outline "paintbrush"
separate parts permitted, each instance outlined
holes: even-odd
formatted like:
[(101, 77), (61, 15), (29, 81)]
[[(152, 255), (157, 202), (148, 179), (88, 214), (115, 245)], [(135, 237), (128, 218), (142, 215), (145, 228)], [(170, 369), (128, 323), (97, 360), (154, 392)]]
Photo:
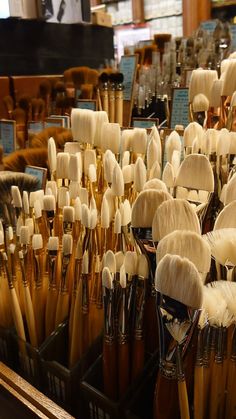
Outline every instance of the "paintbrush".
[(135, 290), (136, 292), (134, 303), (135, 307), (134, 320), (134, 324), (132, 342), (132, 381), (134, 381), (141, 372), (143, 370), (145, 358), (145, 343), (144, 316), (144, 312), (146, 300), (147, 281), (149, 276), (149, 268), (146, 256), (142, 254), (138, 255), (137, 268), (137, 277)]
[(125, 267), (123, 264), (120, 269), (120, 288), (121, 286), (120, 294), (121, 292), (120, 298), (118, 320), (118, 380), (119, 398), (123, 397), (126, 392), (129, 385), (130, 379), (130, 359), (129, 361), (130, 353), (129, 325), (128, 314), (128, 289), (126, 286), (126, 274)]
[(24, 223), (25, 218), (24, 217), (24, 216), (22, 204), (22, 200), (19, 188), (17, 187), (19, 186), (12, 185), (11, 189), (11, 193), (13, 202), (13, 207), (15, 208), (16, 218), (22, 217)]
[(45, 303), (44, 280), (43, 282), (44, 276), (44, 256), (42, 234), (34, 234), (32, 238), (33, 257), (34, 273), (34, 288), (32, 294), (32, 302), (34, 310), (35, 323), (37, 336), (38, 345), (41, 345), (45, 337)]
[(104, 110), (109, 116), (109, 111), (108, 92), (108, 74), (104, 72), (99, 76), (99, 84), (100, 84), (99, 89), (101, 100), (101, 104), (103, 112)]
[(47, 295), (46, 301), (45, 318), (45, 337), (47, 337), (54, 331), (55, 327), (55, 322), (57, 302), (58, 296), (57, 281), (56, 277), (58, 273), (58, 259), (59, 241), (58, 237), (49, 237), (48, 244), (48, 271), (49, 279)]
[(109, 117), (109, 121), (110, 123), (114, 123), (115, 121), (115, 77), (116, 77), (114, 73), (110, 73), (112, 74), (109, 74), (109, 87), (108, 91), (109, 109), (108, 115)]
[[(198, 320), (199, 310), (202, 305), (203, 291), (203, 287), (201, 279), (194, 264), (186, 258), (182, 258), (176, 255), (172, 255), (166, 254), (157, 267), (155, 277), (155, 286), (157, 293), (157, 313), (159, 325), (160, 364), (159, 379), (162, 377), (168, 377), (170, 381), (177, 378), (178, 384), (179, 405), (181, 418), (185, 419), (190, 417), (187, 391), (183, 367), (183, 354), (185, 354), (189, 345), (191, 336)], [(163, 389), (165, 384), (165, 390), (168, 395), (168, 389), (167, 384), (169, 380), (163, 379), (163, 383), (162, 394), (155, 392), (154, 405), (154, 417), (163, 417), (164, 411), (161, 406), (162, 404)], [(174, 340), (173, 345), (166, 345), (165, 336), (167, 332)], [(174, 417), (170, 415), (171, 409), (176, 409), (176, 406), (172, 405), (172, 400), (169, 399), (168, 417)], [(178, 276), (178, 281), (175, 280)]]
[(45, 217), (43, 217), (42, 212), (42, 204), (43, 200), (39, 200), (37, 199), (34, 203), (34, 211), (35, 225), (35, 229), (36, 233), (41, 234), (43, 239), (44, 246), (45, 246), (48, 240), (48, 237), (49, 233), (47, 227), (47, 223)]
[(62, 184), (60, 185), (64, 187), (69, 185), (66, 183), (68, 182), (69, 166), (70, 157), (69, 153), (62, 152), (58, 152), (56, 156), (56, 173), (57, 181), (61, 180)]
[(49, 167), (51, 178), (51, 180), (55, 180), (56, 176), (57, 163), (57, 159), (56, 154), (57, 156), (56, 145), (54, 140), (51, 136), (48, 140), (48, 159)]
[(82, 286), (81, 291), (82, 295), (81, 296), (81, 322), (80, 320), (81, 327), (80, 329), (82, 333), (80, 333), (80, 354), (81, 356), (85, 353), (89, 346), (90, 340), (90, 331), (91, 329), (89, 325), (89, 286), (88, 282), (89, 276), (89, 256), (88, 251), (85, 251), (83, 255), (82, 261), (81, 274), (81, 284)]
[(117, 347), (115, 337), (114, 310), (114, 292), (113, 279), (111, 274), (108, 268), (104, 266), (102, 273), (103, 296), (104, 310), (104, 326), (103, 349), (103, 375), (104, 391), (107, 397), (111, 398), (112, 400), (116, 400), (118, 394), (117, 371)]
[(218, 214), (215, 220), (214, 226), (214, 230), (216, 230), (228, 228), (236, 228), (236, 221), (235, 217), (236, 205), (236, 201), (234, 200), (224, 207)]
[(122, 73), (117, 73), (115, 79), (116, 83), (115, 84), (115, 122), (119, 123), (119, 124), (122, 128), (123, 124), (123, 89), (124, 89), (123, 85), (124, 77)]
[(69, 282), (68, 273), (69, 269), (69, 265), (71, 257), (72, 252), (73, 240), (71, 234), (64, 234), (62, 238), (62, 259), (60, 288), (59, 291), (56, 311), (55, 322), (55, 328), (68, 317), (69, 311), (69, 288), (68, 290)]
[(54, 195), (45, 195), (43, 198), (43, 210), (46, 218), (48, 230), (48, 236), (50, 236), (54, 235), (54, 223), (56, 207), (56, 203)]

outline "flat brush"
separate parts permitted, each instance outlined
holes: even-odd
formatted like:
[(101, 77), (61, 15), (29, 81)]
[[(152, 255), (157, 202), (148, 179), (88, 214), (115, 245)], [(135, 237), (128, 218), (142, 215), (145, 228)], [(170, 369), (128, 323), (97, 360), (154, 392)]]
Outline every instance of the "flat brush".
[(48, 235), (51, 236), (54, 234), (54, 223), (56, 207), (55, 197), (52, 195), (47, 195), (43, 197), (43, 210), (47, 221), (48, 231)]
[(49, 233), (47, 227), (47, 222), (43, 216), (42, 213), (42, 205), (39, 199), (34, 202), (34, 211), (35, 225), (35, 229), (36, 233), (41, 234), (43, 239), (43, 242), (44, 246), (45, 246), (48, 240)]
[(130, 379), (130, 346), (129, 333), (128, 310), (128, 290), (126, 286), (126, 276), (125, 267), (123, 264), (120, 269), (120, 282), (121, 292), (119, 312), (118, 321), (118, 378), (119, 398), (122, 398), (126, 392), (129, 385)]
[(49, 282), (47, 296), (46, 304), (45, 319), (45, 337), (48, 337), (54, 330), (55, 326), (55, 322), (57, 302), (58, 297), (57, 280), (56, 276), (58, 272), (58, 259), (59, 241), (58, 237), (49, 237), (48, 244), (48, 255), (49, 277)]

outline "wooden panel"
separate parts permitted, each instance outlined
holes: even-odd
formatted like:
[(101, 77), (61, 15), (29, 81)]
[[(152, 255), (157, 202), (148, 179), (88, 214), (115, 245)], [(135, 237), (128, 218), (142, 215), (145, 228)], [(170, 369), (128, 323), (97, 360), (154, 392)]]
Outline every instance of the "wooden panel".
[(133, 23), (140, 23), (144, 22), (144, 4), (143, 0), (132, 0), (132, 13)]
[(183, 35), (185, 36), (189, 36), (193, 35), (193, 33), (199, 26), (201, 22), (202, 21), (207, 20), (211, 18), (211, 1), (209, 0), (183, 0)]
[[(30, 419), (42, 418), (43, 419), (49, 418), (50, 419), (73, 419), (73, 417), (37, 390), (9, 368), (0, 362), (0, 419), (10, 419), (14, 418), (21, 419), (25, 418)], [(11, 413), (15, 411), (15, 414)]]

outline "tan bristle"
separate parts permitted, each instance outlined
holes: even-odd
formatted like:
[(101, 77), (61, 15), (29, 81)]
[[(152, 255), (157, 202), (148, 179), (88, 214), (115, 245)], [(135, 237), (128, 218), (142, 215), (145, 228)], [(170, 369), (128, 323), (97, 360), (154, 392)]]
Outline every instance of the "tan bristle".
[(155, 179), (151, 179), (144, 184), (143, 190), (149, 189), (153, 189), (162, 190), (166, 192), (168, 192), (167, 189), (166, 184), (162, 181), (159, 179), (153, 178)]
[(235, 90), (231, 98), (230, 105), (231, 107), (235, 107), (236, 105), (236, 92)]
[(172, 156), (171, 162), (174, 172), (174, 176), (176, 177), (180, 166), (181, 156), (181, 155), (180, 151), (176, 150), (174, 150)]
[(224, 201), (225, 205), (229, 205), (228, 204), (236, 199), (236, 174), (233, 175), (233, 176), (227, 184), (226, 186), (225, 195), (225, 199)]
[(111, 290), (112, 288), (113, 290), (113, 278), (108, 268), (106, 267), (104, 267), (102, 271), (102, 283), (103, 287), (104, 287)]
[(80, 152), (81, 150), (80, 144), (76, 142), (66, 142), (64, 146), (64, 152), (66, 153), (70, 153), (68, 154), (73, 155)]
[(90, 224), (89, 228), (92, 230), (94, 230), (96, 228), (97, 224), (97, 211), (96, 209), (92, 209), (91, 211), (90, 209)]
[(166, 200), (172, 200), (171, 195), (161, 190), (155, 190), (151, 189), (149, 190), (145, 190), (140, 193), (136, 199), (134, 203), (132, 208), (131, 223), (132, 227), (137, 227), (144, 228), (151, 227), (152, 225), (153, 218), (157, 208)]
[(147, 178), (146, 167), (144, 162), (141, 157), (138, 157), (135, 163), (134, 168), (134, 185), (135, 189), (137, 192), (141, 192), (142, 191)]
[[(13, 230), (12, 226), (9, 226), (7, 230), (7, 234), (8, 238), (9, 241), (13, 240), (14, 236)], [(2, 230), (0, 230), (0, 231), (4, 231)]]
[(236, 89), (236, 82), (235, 78), (236, 68), (236, 60), (232, 59), (234, 60), (230, 60), (224, 73), (222, 88), (221, 95), (224, 96), (232, 96), (234, 92)]
[(56, 210), (56, 206), (55, 197), (52, 195), (45, 195), (43, 198), (43, 209), (46, 211), (54, 211)]
[(96, 111), (95, 114), (96, 127), (95, 131), (94, 142), (94, 146), (101, 148), (102, 138), (102, 127), (104, 123), (108, 123), (108, 116), (106, 111)]
[(120, 284), (121, 288), (126, 288), (126, 282), (127, 284), (126, 277), (126, 272), (125, 267), (123, 264), (120, 268)]
[(209, 244), (211, 248), (211, 253), (213, 257), (216, 261), (222, 265), (226, 265), (227, 263), (231, 263), (236, 266), (236, 256), (235, 252), (236, 240), (236, 228), (225, 228), (223, 229), (215, 230), (210, 232), (203, 236)]
[(151, 179), (155, 178), (160, 179), (161, 175), (161, 169), (160, 164), (156, 161), (151, 168), (149, 174), (149, 179)]
[(140, 278), (141, 277), (145, 279), (148, 279), (149, 275), (149, 267), (147, 259), (145, 255), (144, 254), (140, 254), (139, 256), (138, 254), (137, 267), (137, 274)]
[(150, 170), (155, 162), (161, 162), (159, 152), (158, 146), (155, 140), (152, 138), (149, 143), (148, 145), (147, 152), (147, 169)]
[(101, 209), (101, 227), (106, 229), (109, 228), (110, 220), (109, 211), (109, 207), (107, 199), (104, 197), (103, 197)]
[(48, 251), (58, 251), (59, 249), (59, 238), (55, 236), (53, 237), (49, 237), (48, 244)]
[(12, 187), (11, 185), (11, 193), (13, 201), (13, 206), (16, 208), (22, 208), (22, 200), (19, 188), (17, 186), (13, 185)]
[(227, 307), (230, 313), (233, 317), (234, 322), (236, 318), (236, 307), (235, 303), (236, 293), (236, 283), (234, 282), (228, 281), (224, 281), (220, 280), (212, 283), (211, 284), (212, 287), (218, 289), (227, 303)]
[(121, 251), (115, 253), (116, 265), (116, 272), (119, 272), (122, 265), (124, 261), (124, 253)]
[(71, 114), (71, 128), (74, 141), (81, 141), (85, 143), (93, 144), (94, 140), (95, 133), (96, 127), (96, 122), (95, 115), (94, 111), (89, 110), (85, 109), (77, 109), (73, 108)]
[(88, 251), (86, 250), (83, 255), (82, 260), (82, 266), (81, 270), (82, 274), (88, 274), (89, 272), (89, 258)]
[(74, 207), (70, 206), (64, 206), (63, 209), (63, 220), (64, 222), (68, 222), (73, 223), (75, 220), (75, 212)]
[(209, 108), (209, 101), (207, 97), (202, 93), (198, 93), (200, 94), (195, 95), (193, 99), (192, 105), (193, 109), (193, 112), (207, 112)]
[(175, 176), (174, 169), (171, 163), (167, 162), (167, 163), (164, 168), (163, 172), (162, 177), (163, 182), (166, 184), (167, 188), (173, 188), (174, 186)]
[(204, 289), (204, 296), (203, 303), (208, 314), (208, 320), (210, 325), (214, 327), (228, 327), (232, 323), (232, 319), (228, 310), (227, 309), (227, 303), (220, 290), (209, 284)]
[(42, 215), (42, 211), (41, 202), (38, 200), (37, 199), (34, 203), (34, 211), (35, 219), (37, 219), (41, 217)]
[(76, 199), (78, 197), (80, 193), (80, 189), (81, 187), (79, 182), (75, 181), (70, 181), (69, 188), (69, 194), (70, 200)]
[(152, 237), (154, 242), (158, 242), (164, 237), (175, 230), (187, 230), (195, 232), (200, 235), (201, 231), (199, 221), (197, 216), (195, 212), (190, 203), (185, 200), (181, 199), (172, 199), (164, 202), (158, 207), (153, 217), (152, 228)]
[(220, 130), (219, 134), (216, 148), (216, 152), (217, 156), (222, 156), (227, 155), (229, 154), (230, 146), (231, 139), (229, 131), (225, 128), (224, 128)]
[(88, 173), (89, 179), (91, 183), (95, 183), (97, 180), (96, 166), (94, 164), (90, 164), (89, 166), (89, 170)]
[(85, 204), (88, 205), (89, 198), (88, 196), (88, 192), (87, 188), (80, 188), (80, 192), (79, 195), (81, 202), (81, 204)]
[(48, 160), (49, 166), (51, 173), (54, 173), (56, 171), (57, 161), (57, 157), (56, 145), (54, 140), (51, 136), (48, 141)]
[(209, 103), (211, 107), (216, 108), (220, 107), (221, 102), (221, 98), (222, 84), (223, 82), (220, 78), (218, 81), (218, 79), (213, 82), (213, 83), (210, 94), (210, 99)]
[(121, 144), (122, 150), (123, 152), (128, 151), (130, 151), (132, 148), (132, 144), (133, 130), (131, 129), (126, 129), (122, 131), (121, 140)]
[(171, 163), (172, 157), (174, 150), (179, 150), (177, 151), (181, 152), (181, 142), (179, 134), (175, 131), (172, 131), (170, 135), (168, 137), (166, 141), (165, 147), (167, 155), (167, 160), (170, 164)]
[(122, 168), (124, 168), (124, 167), (129, 165), (130, 163), (130, 151), (126, 150), (123, 154), (122, 159)]
[(116, 263), (115, 254), (110, 250), (108, 250), (105, 255), (104, 264), (109, 270), (111, 273), (115, 273), (116, 271)]
[(90, 205), (89, 203), (90, 210), (92, 210), (96, 209), (97, 210), (96, 200), (95, 199), (93, 195), (90, 200)]
[(31, 218), (27, 218), (25, 221), (25, 226), (27, 226), (29, 230), (29, 232), (30, 238), (34, 233), (34, 220)]
[(121, 232), (121, 214), (119, 209), (118, 208), (115, 215), (114, 226), (114, 233), (116, 234), (120, 234)]
[(70, 155), (68, 170), (68, 179), (72, 181), (80, 182), (81, 178), (81, 175), (79, 158), (78, 154), (72, 154), (74, 155)]
[(48, 191), (50, 189), (55, 198), (56, 203), (57, 201), (58, 190), (56, 181), (47, 181), (46, 186), (45, 194), (47, 195), (49, 194)]
[(124, 180), (122, 171), (118, 163), (116, 163), (114, 167), (112, 178), (112, 182), (111, 191), (114, 196), (123, 196), (124, 194)]
[(81, 221), (81, 223), (85, 226), (83, 227), (89, 228), (90, 226), (90, 211), (87, 205), (86, 204), (82, 204)]
[(137, 272), (137, 253), (132, 251), (127, 251), (125, 254), (124, 260), (124, 264), (126, 272), (130, 275), (135, 275)]
[(146, 129), (142, 128), (134, 128), (133, 132), (132, 141), (132, 151), (138, 154), (146, 154), (147, 146), (147, 133)]
[(192, 147), (193, 140), (200, 135), (202, 135), (202, 129), (201, 125), (195, 122), (191, 122), (191, 124), (190, 122), (186, 128), (185, 127), (183, 139), (184, 143), (184, 147)]
[(201, 309), (203, 298), (203, 285), (199, 274), (193, 263), (186, 258), (182, 258), (177, 255), (172, 255), (166, 254), (157, 267), (155, 275), (155, 289), (159, 292), (194, 309)]
[(236, 132), (231, 132), (229, 133), (230, 135), (230, 145), (229, 154), (233, 155), (236, 154)]
[(156, 254), (156, 259), (157, 265), (166, 254), (177, 255), (188, 258), (196, 267), (199, 273), (205, 274), (209, 272), (211, 263), (211, 252), (210, 247), (206, 241), (198, 234), (194, 232), (185, 230), (176, 230), (164, 237), (158, 244)]
[(208, 70), (199, 68), (197, 69), (192, 71), (190, 80), (189, 89), (189, 102), (192, 103), (195, 96), (200, 93), (204, 93), (208, 100), (210, 99), (211, 90), (213, 85), (214, 81), (218, 79), (217, 71), (215, 70)]
[(215, 152), (216, 152), (217, 143), (218, 141), (219, 131), (215, 129), (209, 129), (206, 131), (206, 135), (205, 140), (206, 141), (205, 148), (205, 153), (207, 154), (211, 154)]
[(127, 165), (122, 168), (123, 177), (124, 181), (124, 185), (125, 184), (133, 182), (134, 178), (134, 166), (132, 163), (131, 165)]
[(16, 225), (16, 233), (17, 237), (20, 237), (20, 232), (21, 228), (23, 225), (23, 221), (22, 217), (18, 217)]
[(20, 229), (20, 243), (23, 245), (25, 245), (29, 244), (30, 240), (30, 235), (29, 228), (26, 226), (22, 226)]
[(117, 123), (111, 123), (107, 122), (109, 123), (105, 123), (102, 125), (101, 142), (101, 148), (104, 153), (107, 149), (111, 150), (114, 154), (119, 154), (120, 150), (121, 134), (120, 129), (120, 125)]
[(217, 230), (225, 228), (236, 228), (236, 200), (234, 200), (227, 205), (226, 205), (218, 215), (215, 221), (214, 226), (214, 230)]
[(32, 209), (34, 207), (34, 203), (37, 199), (38, 200), (42, 201), (44, 195), (44, 191), (42, 190), (38, 190), (36, 191), (30, 192), (29, 197), (29, 205)]
[(68, 189), (65, 187), (60, 187), (58, 190), (58, 206), (61, 210), (64, 206), (69, 206), (70, 204), (70, 199)]
[(127, 199), (122, 203), (120, 204), (121, 220), (121, 225), (123, 226), (127, 226), (131, 221), (131, 207), (130, 203)]
[(40, 234), (34, 234), (32, 237), (32, 247), (34, 250), (38, 250), (43, 248), (43, 242), (42, 235)]
[(96, 168), (96, 154), (95, 150), (91, 149), (86, 149), (84, 152), (84, 174), (87, 176), (89, 176), (89, 166), (91, 165), (95, 165)]
[(3, 246), (4, 244), (4, 235), (3, 231), (0, 231), (0, 246)]
[(153, 125), (151, 129), (151, 131), (149, 136), (150, 142), (152, 139), (156, 142), (158, 151), (158, 163), (161, 163), (162, 159), (162, 148), (160, 136), (157, 128), (156, 125)]
[(72, 236), (71, 234), (64, 234), (62, 238), (62, 252), (64, 256), (72, 254), (73, 241)]
[(184, 187), (192, 189), (198, 189), (205, 190), (210, 192), (214, 192), (214, 177), (212, 167), (209, 161), (206, 156), (199, 154), (191, 154), (186, 157), (181, 164), (175, 181), (175, 185)]
[(112, 193), (111, 188), (108, 187), (105, 191), (104, 196), (104, 198), (106, 198), (108, 204), (109, 212), (109, 221), (110, 223), (113, 219), (115, 215), (115, 209), (116, 211), (115, 202), (116, 198), (115, 197)]
[(22, 198), (23, 204), (23, 209), (25, 214), (29, 215), (29, 202), (28, 193), (27, 191), (23, 191), (23, 198), (22, 196), (23, 200)]
[(113, 182), (112, 181), (113, 170), (116, 163), (115, 155), (109, 150), (107, 150), (104, 155), (103, 163), (104, 165), (104, 176), (105, 180), (109, 183)]
[(82, 209), (82, 205), (79, 197), (78, 196), (75, 200), (74, 204), (75, 214), (75, 219), (76, 221), (80, 221), (81, 219)]
[(57, 161), (56, 159), (57, 164), (56, 167), (56, 171), (57, 179), (64, 179), (68, 178), (69, 167), (69, 163), (70, 157), (69, 153), (59, 152), (57, 155)]
[(12, 242), (9, 246), (10, 255), (11, 253), (13, 255), (15, 251), (16, 247), (17, 246), (13, 243)]

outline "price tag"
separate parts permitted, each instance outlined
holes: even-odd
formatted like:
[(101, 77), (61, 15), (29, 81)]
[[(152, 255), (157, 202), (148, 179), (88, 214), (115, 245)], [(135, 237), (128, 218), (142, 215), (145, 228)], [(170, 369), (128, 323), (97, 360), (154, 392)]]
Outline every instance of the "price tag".
[(213, 33), (216, 27), (217, 23), (217, 21), (215, 20), (209, 20), (201, 22), (201, 28), (205, 30), (211, 34)]
[(62, 118), (61, 116), (57, 118), (53, 117), (49, 117), (45, 119), (45, 128), (54, 127), (64, 127), (64, 121), (63, 116)]
[(96, 100), (88, 100), (84, 99), (80, 99), (76, 101), (76, 107), (82, 109), (86, 109), (96, 111), (97, 107), (97, 103)]
[(45, 189), (47, 176), (47, 169), (45, 168), (33, 166), (27, 165), (25, 168), (25, 173), (29, 174), (36, 177), (38, 180), (39, 189)]
[(176, 125), (183, 125), (185, 128), (189, 123), (189, 105), (188, 88), (175, 88), (172, 92), (172, 103), (171, 107), (170, 128), (174, 129)]
[(159, 123), (159, 119), (157, 118), (133, 118), (132, 121), (132, 126), (138, 128), (140, 128), (151, 129), (155, 124), (158, 128)]
[(126, 100), (130, 101), (132, 98), (133, 90), (133, 86), (135, 78), (136, 73), (137, 61), (137, 56), (135, 55), (126, 55), (128, 56), (123, 56), (121, 57), (120, 66), (120, 72), (123, 74), (124, 78), (123, 84), (124, 86), (123, 98)]
[(3, 151), (4, 155), (8, 155), (16, 150), (16, 123), (15, 121), (7, 120), (0, 120), (0, 144), (3, 148)]

